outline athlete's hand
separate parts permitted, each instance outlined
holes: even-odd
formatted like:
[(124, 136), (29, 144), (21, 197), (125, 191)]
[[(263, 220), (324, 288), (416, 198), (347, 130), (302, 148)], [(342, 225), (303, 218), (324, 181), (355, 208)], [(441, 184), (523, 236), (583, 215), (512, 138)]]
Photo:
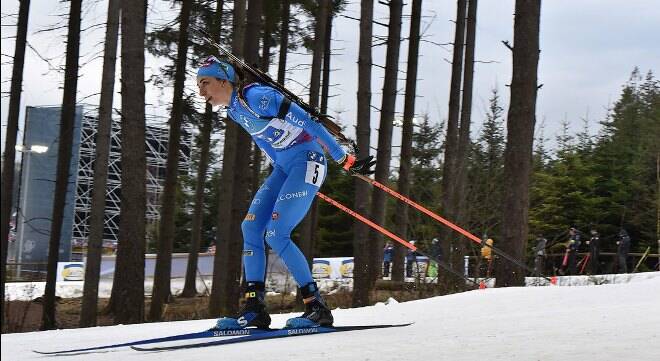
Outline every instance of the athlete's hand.
[(358, 174), (367, 175), (372, 174), (376, 171), (370, 169), (376, 162), (373, 156), (369, 156), (361, 159), (356, 159), (352, 154), (347, 154), (342, 164), (343, 169), (352, 174)]

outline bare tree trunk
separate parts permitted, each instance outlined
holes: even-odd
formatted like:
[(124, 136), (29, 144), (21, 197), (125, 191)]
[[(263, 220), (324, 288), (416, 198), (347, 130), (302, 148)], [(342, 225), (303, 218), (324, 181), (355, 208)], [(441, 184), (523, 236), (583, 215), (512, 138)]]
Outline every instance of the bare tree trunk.
[(327, 18), (326, 22), (323, 58), (322, 81), (320, 108), (321, 114), (327, 114), (328, 110), (328, 106), (330, 82), (330, 75), (331, 67), (330, 63), (331, 59), (332, 43), (332, 30), (333, 12), (331, 8), (327, 13)]
[[(465, 61), (463, 79), (463, 89), (461, 107), (461, 112), (458, 147), (457, 163), (456, 214), (456, 220), (462, 223), (465, 213), (463, 210), (465, 203), (465, 194), (467, 187), (467, 169), (468, 155), (470, 151), (470, 132), (474, 69), (476, 26), (477, 0), (468, 0), (467, 26), (466, 35)], [(466, 244), (464, 240), (461, 244)]]
[(283, 85), (285, 84), (286, 68), (286, 64), (288, 48), (289, 26), (290, 0), (282, 0), (281, 17), (280, 45), (279, 61), (278, 62), (278, 83)]
[[(252, 141), (251, 137), (245, 132), (241, 130), (238, 135), (236, 164), (241, 164), (243, 161), (241, 154), (248, 154), (252, 148), (252, 160), (251, 169), (246, 165), (244, 172), (236, 172), (235, 179), (236, 188), (233, 207), (233, 223), (240, 227), (234, 229), (234, 238), (241, 240), (241, 244), (237, 244), (236, 251), (239, 255), (243, 245), (242, 231), (240, 226), (247, 212), (249, 207), (252, 196), (257, 190), (259, 186), (262, 152)], [(249, 0), (248, 4), (247, 21), (244, 49), (247, 63), (259, 67), (264, 60), (260, 58), (260, 44), (261, 34), (264, 29), (265, 24), (263, 20), (264, 4), (264, 0)], [(240, 274), (242, 257), (237, 257), (237, 266), (238, 270), (237, 277), (239, 283), (241, 276)], [(238, 288), (237, 291), (236, 300), (238, 300), (240, 293)]]
[(194, 297), (197, 293), (196, 280), (203, 222), (203, 215), (204, 195), (206, 176), (208, 171), (210, 148), (210, 139), (212, 128), (212, 107), (207, 103), (200, 135), (200, 158), (197, 172), (197, 176), (195, 190), (195, 202), (191, 227), (192, 231), (184, 288), (180, 297)]
[(68, 187), (72, 148), (74, 122), (76, 115), (76, 99), (78, 72), (81, 13), (82, 0), (73, 0), (71, 4), (69, 16), (65, 74), (60, 128), (58, 146), (57, 171), (49, 244), (47, 272), (47, 278), (43, 301), (42, 330), (56, 329), (57, 325), (55, 317), (55, 299), (57, 268), (59, 257), (60, 240), (62, 232), (65, 202)]
[(175, 230), (176, 193), (177, 193), (180, 139), (183, 114), (183, 94), (186, 76), (188, 41), (188, 31), (190, 14), (192, 6), (192, 1), (183, 1), (180, 16), (180, 29), (179, 33), (174, 90), (168, 142), (168, 151), (165, 180), (160, 215), (157, 257), (153, 285), (152, 300), (149, 315), (149, 321), (162, 321), (163, 304), (168, 302), (171, 292), (171, 270), (172, 254)]
[(120, 6), (120, 0), (109, 0), (106, 31), (104, 47), (104, 55), (98, 125), (95, 148), (94, 175), (89, 226), (89, 232), (82, 304), (79, 325), (81, 327), (89, 327), (96, 326), (97, 322), (98, 290), (100, 275), (105, 212), (106, 191), (112, 123), (112, 109), (116, 68)]
[(229, 288), (228, 284), (230, 280), (228, 271), (229, 267), (230, 257), (235, 256), (232, 251), (230, 255), (230, 245), (240, 241), (231, 239), (231, 229), (238, 226), (232, 224), (231, 216), (232, 212), (231, 201), (234, 190), (234, 181), (236, 146), (236, 137), (239, 130), (237, 124), (227, 118), (223, 152), (223, 162), (221, 182), (221, 190), (218, 199), (218, 222), (216, 240), (216, 251), (214, 259), (214, 266), (212, 288), (211, 295), (209, 301), (209, 310), (210, 316), (218, 316), (229, 313), (222, 305)]
[[(517, 0), (515, 6), (513, 62), (510, 103), (507, 121), (507, 139), (504, 157), (504, 192), (502, 222), (502, 237), (499, 247), (505, 252), (517, 259), (524, 259), (528, 233), (529, 188), (532, 160), (537, 90), (537, 76), (539, 56), (539, 32), (541, 0)], [(524, 286), (524, 270), (510, 262), (501, 262), (496, 269), (496, 286)]]
[(0, 331), (4, 327), (5, 310), (4, 306), (5, 296), (6, 266), (8, 247), (9, 226), (12, 210), (12, 198), (14, 179), (15, 155), (20, 109), (26, 43), (30, 0), (20, 0), (12, 74), (8, 116), (4, 151), (3, 156), (2, 182), (1, 209), (1, 226), (0, 234), (2, 245), (1, 283), (0, 288), (1, 292), (0, 325)]
[(144, 321), (144, 306), (146, 199), (145, 109), (144, 48), (146, 17), (146, 2), (123, 0), (121, 4), (121, 86), (122, 104), (121, 143), (121, 175), (120, 224), (116, 263), (111, 302), (115, 317), (114, 324), (125, 324), (140, 323)]
[[(321, 74), (323, 59), (323, 55), (325, 48), (324, 42), (326, 38), (325, 32), (326, 30), (326, 24), (331, 5), (330, 0), (319, 0), (319, 10), (316, 17), (315, 36), (311, 72), (309, 105), (313, 108), (319, 107), (319, 100), (321, 84)], [(310, 209), (300, 225), (300, 233), (299, 246), (301, 251), (305, 256), (310, 265), (313, 257), (314, 240), (316, 233), (314, 225), (316, 222), (318, 204), (316, 198), (311, 204)]]
[[(357, 158), (363, 158), (369, 155), (370, 149), (371, 76), (372, 60), (373, 14), (373, 0), (362, 0), (361, 4), (360, 23), (360, 37), (358, 61), (357, 119), (356, 133), (358, 149)], [(369, 284), (368, 241), (369, 227), (357, 220), (354, 224), (353, 250), (354, 258), (352, 306), (357, 307), (369, 305), (369, 295), (370, 289)], [(355, 178), (355, 196), (354, 207), (357, 212), (370, 219), (369, 206), (370, 189), (368, 184)]]
[[(262, 35), (262, 53), (259, 59), (259, 67), (263, 72), (267, 73), (270, 65), (270, 52), (271, 44), (272, 20), (266, 13), (266, 18), (264, 19)], [(253, 196), (259, 188), (261, 182), (262, 152), (260, 148), (255, 144), (253, 143), (252, 176), (251, 188)]]
[[(389, 181), (393, 125), (395, 114), (395, 108), (397, 93), (398, 67), (400, 47), (401, 25), (403, 2), (399, 0), (393, 0), (389, 2), (390, 8), (390, 17), (388, 29), (388, 40), (381, 112), (378, 141), (378, 155), (375, 172), (376, 181), (385, 184)], [(383, 235), (379, 232), (371, 231), (369, 239), (369, 290), (373, 289), (376, 279), (380, 277), (383, 257)], [(384, 224), (386, 213), (387, 201), (385, 192), (377, 190), (373, 192), (371, 216), (373, 221), (377, 224)]]
[(326, 47), (324, 43), (326, 38), (325, 32), (326, 30), (326, 24), (331, 5), (330, 0), (319, 0), (319, 9), (316, 18), (315, 32), (310, 84), (310, 90), (309, 105), (312, 107), (319, 107), (319, 100), (321, 84), (321, 74), (323, 62), (324, 51)]
[[(477, 0), (468, 0), (468, 8), (466, 38), (465, 57), (463, 80), (463, 90), (462, 95), (460, 125), (458, 137), (458, 148), (456, 158), (456, 166), (454, 176), (456, 180), (455, 186), (453, 190), (454, 194), (454, 202), (453, 209), (455, 221), (460, 224), (464, 223), (465, 217), (467, 213), (464, 209), (466, 206), (466, 191), (468, 187), (467, 170), (468, 157), (471, 143), (470, 138), (471, 115), (473, 86), (474, 62), (476, 23)], [(456, 256), (454, 260), (460, 262), (459, 257), (463, 258), (467, 251), (467, 239), (461, 236), (455, 243), (454, 252)], [(460, 280), (456, 285), (458, 289), (464, 289), (464, 283)]]
[[(231, 218), (232, 226), (231, 230), (230, 257), (227, 271), (228, 275), (226, 293), (221, 306), (225, 309), (227, 313), (234, 314), (238, 313), (241, 291), (242, 251), (243, 239), (241, 224), (249, 208), (250, 192), (252, 177), (249, 164), (245, 164), (243, 154), (250, 154), (252, 143), (250, 136), (239, 127), (236, 139), (235, 165), (237, 169), (234, 174), (234, 189), (232, 197), (232, 213)], [(246, 28), (243, 48), (246, 62), (250, 64), (259, 64), (259, 39), (262, 26), (263, 0), (250, 0), (248, 3)]]
[[(417, 69), (419, 52), (422, 0), (413, 0), (409, 40), (405, 97), (400, 162), (398, 185), (398, 189), (399, 193), (408, 196), (410, 192), (411, 167), (412, 159), (412, 136), (414, 131), (413, 124), (415, 113), (416, 87)], [(408, 220), (408, 210), (409, 206), (399, 201), (396, 208), (396, 216), (397, 234), (407, 240)], [(392, 280), (401, 282), (404, 280), (403, 265), (403, 261), (406, 248), (396, 243), (393, 256), (394, 266), (392, 272)]]
[[(201, 130), (200, 139), (200, 156), (195, 191), (195, 199), (194, 212), (192, 222), (192, 231), (184, 287), (180, 297), (194, 297), (197, 293), (196, 284), (197, 272), (203, 222), (203, 209), (205, 182), (208, 169), (210, 153), (210, 139), (213, 126), (213, 110), (211, 105), (207, 103), (205, 109), (205, 114)], [(215, 20), (212, 26), (212, 36), (219, 41), (220, 35), (224, 0), (218, 0), (216, 6)]]
[[(442, 187), (442, 208), (444, 217), (455, 222), (456, 210), (455, 194), (457, 185), (456, 173), (458, 150), (458, 133), (460, 109), (461, 87), (463, 64), (463, 55), (465, 32), (466, 0), (457, 0), (456, 28), (453, 48), (452, 71), (450, 84), (449, 109), (447, 124), (443, 170)], [(449, 265), (457, 271), (462, 273), (464, 248), (459, 247), (460, 242), (455, 239), (451, 230), (446, 227), (442, 229), (440, 238), (443, 249), (443, 253), (449, 260)], [(459, 285), (453, 276), (449, 276), (442, 280), (451, 290)]]
[[(232, 195), (236, 192), (234, 188), (235, 166), (237, 151), (237, 137), (240, 129), (235, 122), (228, 119), (225, 131), (221, 185), (219, 200), (218, 220), (212, 291), (209, 303), (209, 312), (211, 316), (217, 316), (236, 313), (238, 299), (238, 284), (236, 272), (240, 273), (240, 248), (242, 239), (233, 239), (232, 234), (234, 228), (240, 228), (239, 224), (232, 224)], [(242, 56), (244, 47), (246, 24), (246, 0), (241, 0), (234, 1), (232, 51), (236, 56)], [(239, 262), (238, 271), (235, 262)]]

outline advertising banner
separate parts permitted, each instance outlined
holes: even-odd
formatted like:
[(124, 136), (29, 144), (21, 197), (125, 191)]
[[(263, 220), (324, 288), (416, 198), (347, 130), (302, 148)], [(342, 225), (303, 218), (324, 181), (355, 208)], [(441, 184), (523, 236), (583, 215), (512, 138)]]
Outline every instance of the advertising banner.
[(84, 262), (58, 262), (56, 282), (71, 281), (83, 281), (85, 273)]

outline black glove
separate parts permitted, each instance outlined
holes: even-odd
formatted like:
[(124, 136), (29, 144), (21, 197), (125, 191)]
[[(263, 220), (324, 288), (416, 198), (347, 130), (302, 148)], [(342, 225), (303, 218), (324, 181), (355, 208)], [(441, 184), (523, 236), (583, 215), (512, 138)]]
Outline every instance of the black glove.
[(347, 154), (346, 158), (342, 164), (342, 167), (347, 171), (352, 174), (356, 174), (369, 175), (374, 173), (375, 171), (370, 168), (377, 163), (373, 156), (368, 156), (364, 158), (356, 160), (356, 159), (352, 154)]

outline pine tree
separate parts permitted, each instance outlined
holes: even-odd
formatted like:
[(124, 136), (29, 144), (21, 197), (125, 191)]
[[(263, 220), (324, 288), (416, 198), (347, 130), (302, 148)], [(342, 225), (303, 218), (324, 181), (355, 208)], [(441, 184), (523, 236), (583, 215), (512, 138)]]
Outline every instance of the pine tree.
[(4, 329), (5, 311), (5, 293), (6, 265), (9, 239), (10, 217), (12, 205), (14, 178), (15, 148), (18, 130), (18, 125), (25, 53), (30, 2), (29, 0), (20, 1), (16, 36), (15, 51), (13, 59), (13, 64), (8, 116), (5, 137), (5, 146), (2, 163), (2, 191), (0, 202), (1, 215), (0, 228), (0, 235), (2, 251), (0, 269), (1, 275), (0, 294), (1, 300), (0, 315), (0, 329)]
[[(358, 60), (358, 78), (356, 136), (359, 150), (356, 156), (362, 158), (369, 156), (371, 130), (370, 126), (371, 112), (371, 86), (373, 18), (373, 0), (365, 0), (361, 2), (360, 23), (360, 36)], [(354, 221), (354, 230), (353, 249), (354, 261), (352, 305), (356, 307), (369, 305), (369, 271), (368, 267), (369, 257), (369, 249), (367, 243), (363, 241), (368, 238), (369, 230), (368, 226), (358, 221)], [(369, 210), (370, 192), (369, 185), (359, 179), (355, 179), (355, 194), (354, 209), (364, 216), (370, 218)]]
[[(503, 182), (504, 190), (502, 218), (502, 236), (499, 243), (503, 251), (518, 259), (523, 259), (528, 235), (529, 189), (531, 172), (534, 128), (536, 120), (536, 100), (538, 88), (537, 80), (538, 76), (540, 18), (541, 0), (517, 0), (515, 7), (513, 62), (510, 103), (507, 119), (507, 139), (504, 156), (504, 171), (506, 175)], [(496, 268), (496, 285), (500, 286), (523, 285), (525, 275), (519, 267), (510, 262), (501, 262)]]
[(466, 225), (471, 229), (478, 230), (496, 240), (499, 239), (500, 233), (499, 226), (500, 222), (499, 215), (501, 211), (503, 171), (503, 156), (505, 139), (504, 130), (503, 108), (501, 107), (498, 90), (494, 88), (491, 92), (491, 96), (489, 100), (489, 109), (478, 139), (473, 144), (470, 158), (471, 162), (469, 171), (470, 187), (467, 204), (470, 216)]
[(120, 0), (110, 0), (108, 4), (101, 91), (101, 95), (99, 107), (99, 117), (95, 148), (94, 176), (89, 226), (89, 232), (82, 304), (79, 323), (80, 327), (87, 327), (96, 326), (97, 318), (98, 289), (99, 285), (105, 212), (106, 191), (111, 134), (114, 91), (116, 70), (116, 64), (120, 9)]
[(74, 129), (74, 120), (76, 116), (76, 99), (79, 62), (81, 14), (82, 0), (71, 1), (69, 16), (65, 74), (58, 145), (57, 166), (57, 171), (50, 233), (46, 284), (44, 294), (41, 330), (55, 329), (57, 325), (55, 320), (57, 263), (59, 259), (60, 245), (60, 239), (63, 225), (65, 200), (69, 183), (69, 176), (71, 160)]
[(121, 159), (121, 214), (115, 273), (110, 304), (110, 309), (114, 312), (116, 324), (140, 323), (144, 321), (144, 282), (146, 202), (146, 192), (145, 181), (147, 174), (146, 169), (145, 132), (146, 121), (145, 117), (144, 46), (146, 19), (146, 7), (144, 3), (133, 1), (121, 0), (121, 84), (122, 106), (121, 137), (122, 150)]
[(166, 170), (160, 213), (158, 248), (153, 285), (152, 300), (148, 318), (153, 321), (158, 321), (162, 319), (163, 311), (163, 304), (168, 303), (171, 293), (171, 272), (172, 252), (176, 230), (175, 217), (177, 192), (179, 188), (178, 179), (178, 166), (181, 131), (183, 119), (183, 95), (186, 76), (188, 44), (188, 31), (192, 1), (183, 1), (179, 18), (180, 24), (179, 35), (177, 45), (177, 57), (174, 65), (176, 69), (172, 106), (169, 125), (168, 148)]
[[(385, 71), (378, 137), (378, 155), (374, 177), (376, 181), (385, 184), (389, 181), (393, 127), (397, 94), (397, 82), (398, 78), (401, 25), (401, 20), (404, 3), (400, 0), (391, 0), (388, 4), (390, 11), (390, 16), (388, 26), (388, 32)], [(376, 280), (380, 277), (383, 256), (384, 236), (379, 232), (371, 231), (369, 237), (369, 256), (367, 265), (368, 269), (369, 291), (374, 289)], [(372, 194), (371, 215), (373, 221), (378, 224), (384, 224), (386, 217), (387, 203), (388, 197), (376, 188)]]
[[(443, 151), (441, 143), (443, 124), (432, 124), (428, 115), (424, 114), (420, 117), (420, 121), (413, 133), (412, 163), (411, 168), (412, 180), (410, 194), (412, 199), (435, 212), (439, 211), (438, 199), (440, 198), (441, 181), (442, 175), (440, 157)], [(410, 212), (409, 219), (409, 239), (428, 240), (437, 236), (441, 226), (437, 222), (418, 212)], [(403, 268), (399, 271), (403, 273)]]
[(602, 222), (604, 230), (612, 234), (622, 227), (630, 233), (633, 240), (633, 248), (653, 245), (657, 230), (656, 208), (657, 190), (655, 170), (659, 148), (657, 140), (660, 130), (658, 123), (660, 88), (651, 72), (643, 79), (637, 67), (632, 73), (629, 81), (625, 84), (620, 98), (612, 108), (607, 120), (602, 123), (604, 128), (597, 141), (594, 151), (593, 171), (596, 177), (594, 191), (600, 197), (596, 206), (605, 212)]

